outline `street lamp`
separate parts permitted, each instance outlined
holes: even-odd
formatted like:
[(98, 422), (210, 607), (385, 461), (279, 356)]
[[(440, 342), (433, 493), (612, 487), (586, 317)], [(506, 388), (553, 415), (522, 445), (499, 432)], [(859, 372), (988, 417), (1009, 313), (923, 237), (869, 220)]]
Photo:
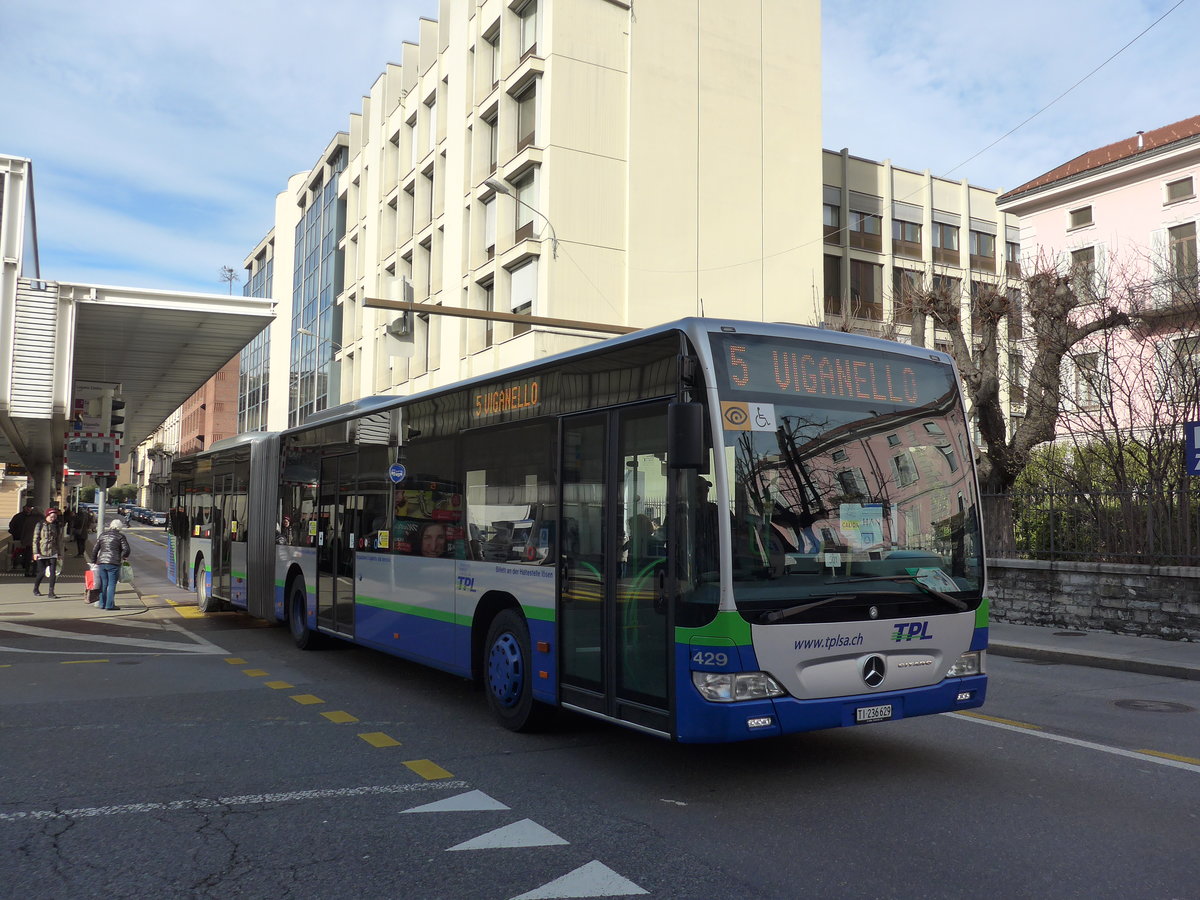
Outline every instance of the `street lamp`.
[(550, 229), (551, 235), (552, 257), (557, 258), (557, 246), (558, 242), (555, 230), (553, 225), (545, 214), (538, 210), (515, 195), (507, 184), (497, 178), (489, 178), (484, 182), (485, 186), (500, 194), (509, 195), (519, 204), (525, 207), (542, 218)]
[[(318, 336), (310, 330), (304, 327), (298, 327), (295, 332), (301, 335), (313, 337), (319, 340)], [(343, 345), (336, 341), (329, 339), (329, 343), (336, 349), (339, 350), (343, 349)]]

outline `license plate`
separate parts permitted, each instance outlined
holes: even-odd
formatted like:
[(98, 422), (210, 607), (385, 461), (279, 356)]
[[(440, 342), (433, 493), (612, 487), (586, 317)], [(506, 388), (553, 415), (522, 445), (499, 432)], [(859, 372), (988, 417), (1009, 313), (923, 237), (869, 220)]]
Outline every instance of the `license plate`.
[(866, 723), (886, 720), (892, 718), (892, 706), (891, 704), (877, 706), (860, 708), (856, 709), (856, 722), (861, 723)]

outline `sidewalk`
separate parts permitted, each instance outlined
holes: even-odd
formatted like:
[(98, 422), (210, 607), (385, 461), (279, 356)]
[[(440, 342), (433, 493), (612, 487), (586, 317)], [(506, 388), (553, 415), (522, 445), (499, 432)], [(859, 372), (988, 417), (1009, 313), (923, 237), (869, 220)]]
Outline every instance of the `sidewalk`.
[[(1130, 636), (993, 622), (989, 628), (989, 652), (995, 655), (1049, 661), (1200, 681), (1200, 644)], [(43, 597), (32, 596), (33, 580), (18, 572), (0, 572), (0, 619), (29, 622), (29, 617), (61, 619), (109, 618), (140, 614), (194, 602), (194, 594), (176, 589), (178, 596), (174, 601), (139, 589), (137, 572), (135, 567), (135, 585), (119, 584), (115, 601), (120, 610), (115, 612), (102, 611), (83, 602), (85, 560), (71, 555), (64, 561), (64, 569), (56, 585), (57, 601), (46, 598), (47, 585), (43, 582)], [(155, 583), (161, 580), (148, 575), (141, 578), (143, 582)]]

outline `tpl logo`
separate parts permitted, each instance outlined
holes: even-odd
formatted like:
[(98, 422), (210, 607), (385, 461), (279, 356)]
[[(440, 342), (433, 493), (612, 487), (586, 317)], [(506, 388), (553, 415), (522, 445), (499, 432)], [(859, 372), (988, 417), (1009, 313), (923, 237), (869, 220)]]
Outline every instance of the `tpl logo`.
[(895, 642), (932, 639), (932, 635), (927, 634), (928, 620), (916, 622), (900, 623), (893, 625), (892, 641)]
[(474, 577), (462, 576), (457, 576), (457, 591), (464, 592), (475, 593), (476, 591), (474, 584)]

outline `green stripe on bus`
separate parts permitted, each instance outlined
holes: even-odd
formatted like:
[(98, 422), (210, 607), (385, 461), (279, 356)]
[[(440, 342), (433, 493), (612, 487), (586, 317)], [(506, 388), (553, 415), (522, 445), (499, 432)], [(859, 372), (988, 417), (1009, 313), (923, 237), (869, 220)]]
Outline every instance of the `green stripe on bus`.
[(707, 624), (698, 628), (676, 627), (676, 642), (679, 643), (716, 646), (725, 645), (731, 640), (737, 645), (748, 645), (752, 643), (750, 625), (737, 611), (717, 612), (713, 620)]
[(990, 601), (986, 597), (981, 600), (979, 607), (975, 610), (975, 628), (988, 627), (989, 621), (989, 613)]
[(540, 607), (524, 606), (522, 608), (527, 618), (548, 622), (554, 622), (556, 618), (554, 610)]

